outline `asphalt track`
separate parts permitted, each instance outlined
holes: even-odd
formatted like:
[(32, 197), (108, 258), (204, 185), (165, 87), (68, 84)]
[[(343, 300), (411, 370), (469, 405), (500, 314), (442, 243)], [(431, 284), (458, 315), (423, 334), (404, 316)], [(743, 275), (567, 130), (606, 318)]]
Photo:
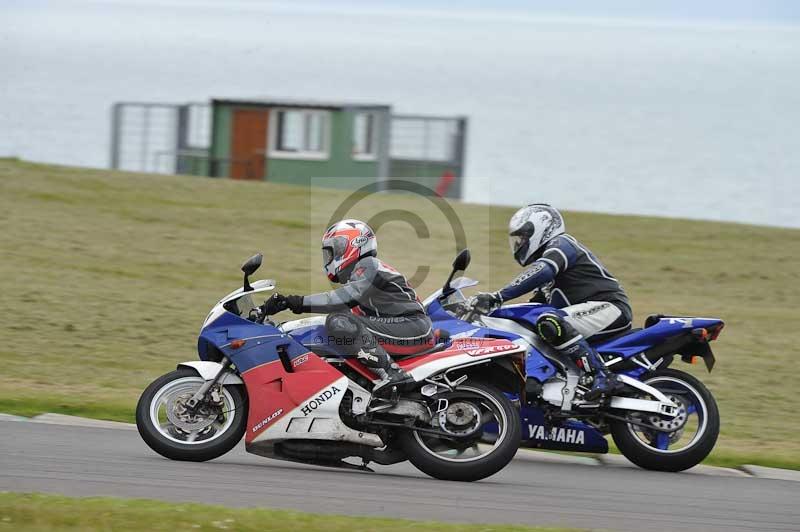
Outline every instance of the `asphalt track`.
[(135, 431), (0, 421), (0, 490), (49, 492), (77, 496), (122, 496), (211, 503), (233, 506), (263, 506), (321, 513), (386, 516), (415, 519), (483, 523), (511, 523), (619, 530), (760, 530), (800, 530), (800, 483), (766, 479), (659, 473), (630, 468), (556, 464), (516, 460), (498, 475), (477, 483), (442, 482), (428, 478), (407, 464), (376, 468), (376, 473), (320, 468), (264, 459), (246, 454), (241, 446), (222, 458), (206, 463), (173, 462), (156, 455), (143, 443)]

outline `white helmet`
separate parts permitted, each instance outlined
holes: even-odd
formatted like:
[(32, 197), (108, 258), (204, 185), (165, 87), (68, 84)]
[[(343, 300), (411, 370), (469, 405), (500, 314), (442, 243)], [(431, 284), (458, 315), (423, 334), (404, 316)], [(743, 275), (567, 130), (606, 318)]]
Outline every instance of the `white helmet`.
[(509, 223), (509, 242), (514, 257), (520, 265), (525, 266), (529, 264), (535, 253), (551, 240), (557, 236), (565, 233), (565, 225), (562, 217), (556, 209), (546, 204), (532, 204), (518, 210), (512, 217)]
[(347, 281), (342, 274), (360, 258), (367, 255), (377, 255), (377, 240), (373, 231), (366, 223), (357, 220), (347, 219), (336, 223), (327, 229), (322, 238), (323, 268), (330, 281), (341, 283)]

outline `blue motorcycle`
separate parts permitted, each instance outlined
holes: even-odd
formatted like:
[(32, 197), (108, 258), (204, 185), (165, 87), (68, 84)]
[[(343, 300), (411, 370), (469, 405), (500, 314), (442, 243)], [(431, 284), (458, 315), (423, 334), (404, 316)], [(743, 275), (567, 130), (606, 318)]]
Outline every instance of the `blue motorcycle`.
[(533, 303), (505, 305), (486, 315), (479, 315), (468, 303), (461, 290), (479, 283), (465, 277), (453, 278), (457, 272), (465, 270), (469, 263), (469, 250), (463, 250), (453, 263), (453, 270), (443, 288), (431, 295), (423, 303), (435, 326), (449, 333), (452, 338), (493, 338), (510, 340), (527, 349), (525, 391), (519, 395), (524, 447), (577, 452), (608, 453), (606, 435), (610, 433), (618, 449), (632, 462), (645, 469), (665, 471), (681, 471), (699, 464), (713, 449), (719, 433), (720, 419), (715, 399), (703, 383), (692, 375), (670, 367), (677, 357), (688, 363), (703, 362), (710, 373), (716, 361), (709, 344), (718, 337), (724, 325), (722, 319), (656, 315), (647, 317), (643, 328), (633, 329), (593, 345), (604, 361), (624, 384), (624, 389), (612, 397), (594, 401), (584, 400), (583, 395), (591, 386), (591, 376), (582, 371), (571, 358), (564, 357), (541, 340), (535, 332), (535, 323), (542, 313), (554, 310), (550, 306)]

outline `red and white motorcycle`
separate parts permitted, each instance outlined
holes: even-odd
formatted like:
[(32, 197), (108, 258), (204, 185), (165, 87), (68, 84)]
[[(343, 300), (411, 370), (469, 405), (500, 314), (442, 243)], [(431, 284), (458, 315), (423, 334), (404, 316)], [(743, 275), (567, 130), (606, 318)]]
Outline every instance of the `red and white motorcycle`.
[[(417, 381), (398, 396), (391, 407), (375, 408), (370, 391), (379, 379), (356, 359), (342, 357), (323, 341), (325, 335), (322, 317), (301, 319), (277, 325), (260, 311), (252, 296), (275, 289), (274, 281), (265, 280), (249, 283), (248, 278), (260, 267), (260, 253), (243, 264), (244, 286), (219, 301), (203, 323), (198, 343), (199, 360), (179, 364), (176, 370), (156, 379), (143, 393), (137, 407), (137, 425), (142, 438), (154, 450), (169, 459), (203, 461), (224, 455), (245, 436), (247, 451), (266, 457), (327, 466), (366, 469), (368, 463), (391, 464), (407, 460), (432, 477), (449, 480), (473, 481), (488, 477), (505, 467), (515, 455), (521, 440), (518, 406), (505, 393), (517, 396), (525, 389), (524, 348), (506, 340), (465, 338), (453, 340), (441, 337), (431, 350), (398, 362)], [(455, 271), (465, 266), (454, 263)], [(449, 278), (444, 290), (449, 291)]]

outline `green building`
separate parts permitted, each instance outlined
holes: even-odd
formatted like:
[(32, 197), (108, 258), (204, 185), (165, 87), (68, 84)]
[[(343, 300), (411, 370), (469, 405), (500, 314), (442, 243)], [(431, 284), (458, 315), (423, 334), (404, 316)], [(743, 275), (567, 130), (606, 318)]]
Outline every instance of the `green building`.
[(386, 105), (374, 105), (248, 100), (212, 100), (212, 131), (210, 153), (213, 159), (225, 163), (215, 168), (214, 174), (239, 179), (254, 179), (288, 183), (309, 177), (330, 179), (332, 186), (336, 186), (336, 177), (364, 178), (369, 181), (389, 175), (388, 135), (386, 131), (390, 122), (390, 107)]
[[(404, 178), (421, 184), (447, 197), (461, 197), (467, 118), (408, 115), (394, 115), (389, 105), (334, 102), (297, 101), (265, 99), (214, 99), (208, 104), (117, 103), (112, 112), (112, 168), (291, 183), (308, 183), (310, 178), (314, 185), (341, 188), (353, 188), (391, 178)], [(152, 124), (161, 124), (161, 130), (154, 130)]]

